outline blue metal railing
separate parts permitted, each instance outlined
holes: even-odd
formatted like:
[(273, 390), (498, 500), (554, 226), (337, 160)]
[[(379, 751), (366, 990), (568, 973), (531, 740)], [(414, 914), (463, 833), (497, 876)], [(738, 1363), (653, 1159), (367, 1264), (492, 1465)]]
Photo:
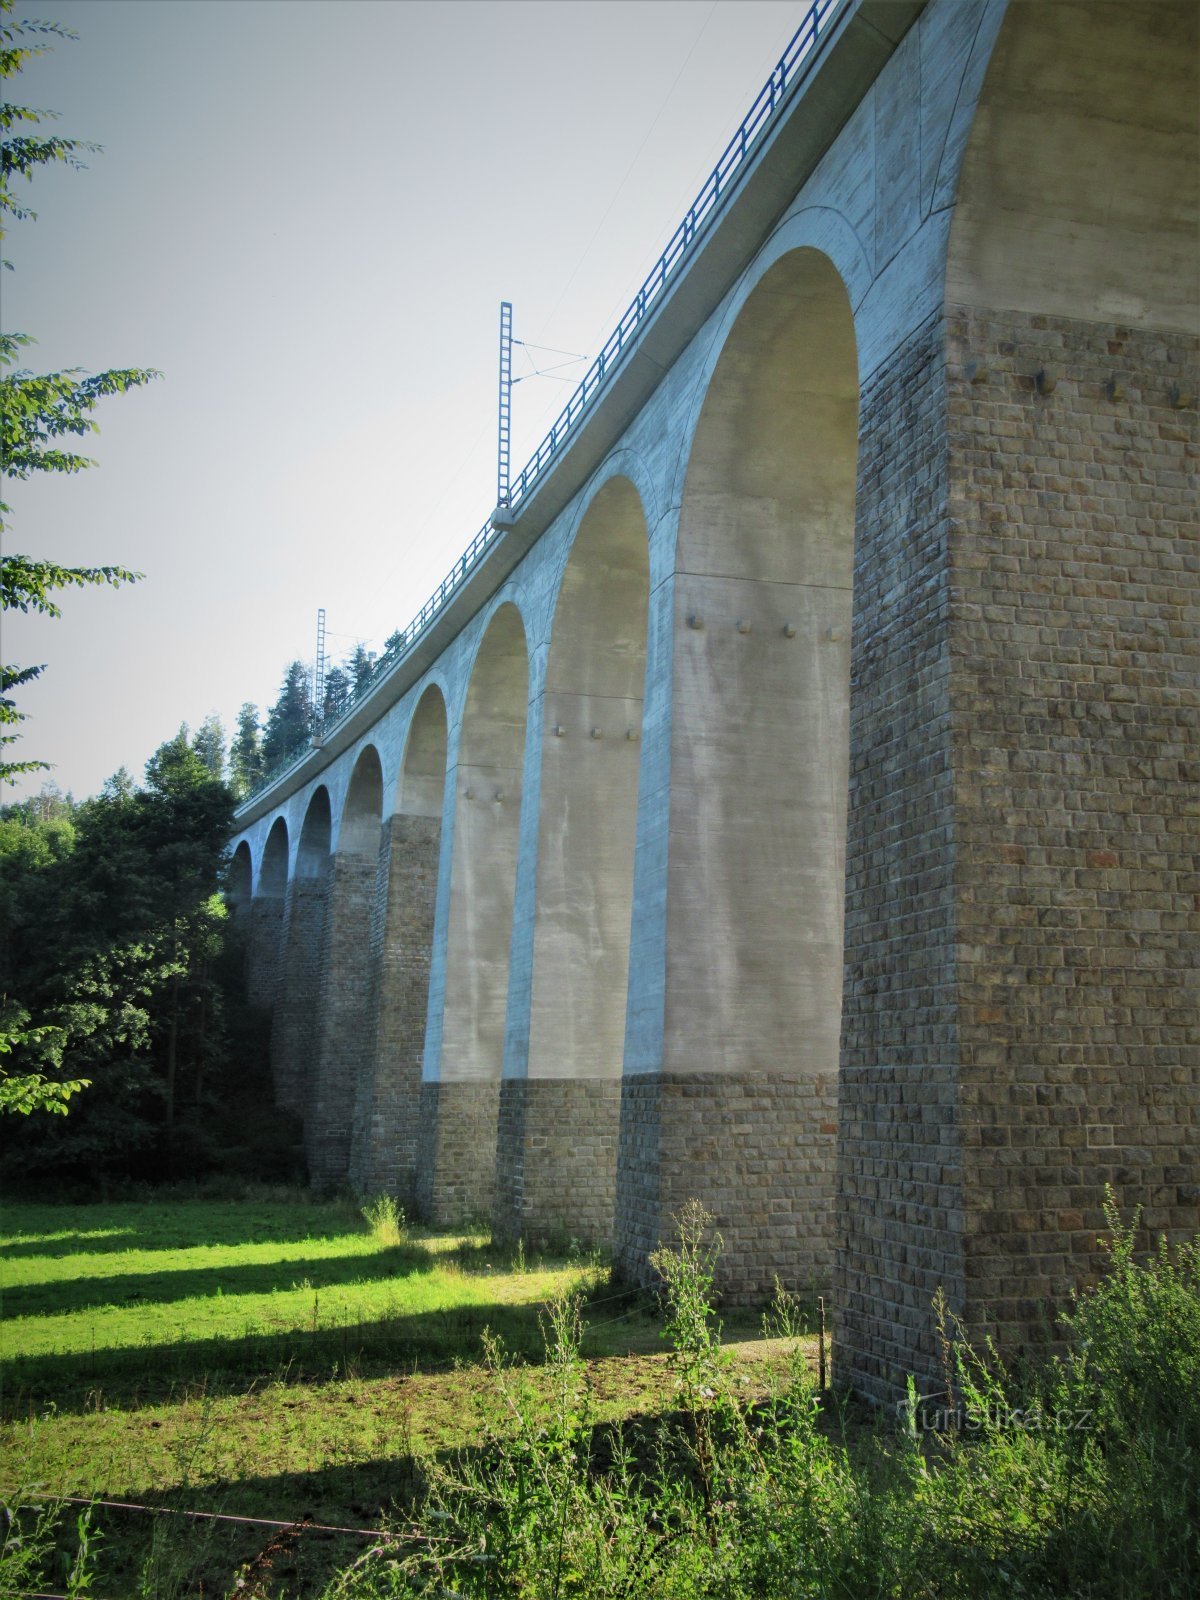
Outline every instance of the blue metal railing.
[[(786, 92), (811, 65), (819, 35), (847, 0), (813, 0), (802, 22), (664, 250), (596, 358), (524, 468), (512, 484), (509, 504), (513, 509), (526, 499), (617, 367), (638, 328), (706, 230), (735, 177), (770, 126)], [(347, 718), (387, 672), (402, 659), (439, 614), (502, 532), (489, 518), (430, 597), (397, 637), (395, 646), (383, 654), (334, 719), (320, 730), (326, 735)], [(309, 753), (307, 745), (283, 760), (261, 779), (247, 801), (279, 780)]]

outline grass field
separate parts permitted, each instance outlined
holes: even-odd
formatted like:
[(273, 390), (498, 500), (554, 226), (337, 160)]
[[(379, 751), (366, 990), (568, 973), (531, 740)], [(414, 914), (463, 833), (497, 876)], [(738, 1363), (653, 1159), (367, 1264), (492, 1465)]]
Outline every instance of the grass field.
[[(591, 1258), (527, 1260), (494, 1250), (485, 1236), (414, 1235), (391, 1247), (380, 1241), (353, 1206), (285, 1192), (233, 1201), (175, 1200), (79, 1207), (8, 1205), (4, 1212), (0, 1384), (0, 1491), (8, 1504), (45, 1495), (90, 1496), (223, 1514), (369, 1529), (405, 1508), (420, 1476), (417, 1457), (437, 1459), (478, 1441), (488, 1392), (479, 1370), (481, 1335), (489, 1328), (512, 1353), (536, 1359), (543, 1348), (539, 1317), (546, 1302), (574, 1288), (588, 1296), (588, 1376), (598, 1421), (657, 1412), (672, 1399), (659, 1321), (643, 1296), (611, 1287), (606, 1270)], [(239, 1567), (261, 1552), (271, 1530), (229, 1523), (193, 1524), (182, 1539), (166, 1520), (112, 1509), (95, 1514), (104, 1539), (105, 1595), (225, 1595)], [(275, 1576), (291, 1595), (317, 1594), (331, 1570), (352, 1560), (362, 1543), (349, 1535), (315, 1534), (298, 1542)], [(749, 1316), (728, 1330), (747, 1377), (774, 1351)]]

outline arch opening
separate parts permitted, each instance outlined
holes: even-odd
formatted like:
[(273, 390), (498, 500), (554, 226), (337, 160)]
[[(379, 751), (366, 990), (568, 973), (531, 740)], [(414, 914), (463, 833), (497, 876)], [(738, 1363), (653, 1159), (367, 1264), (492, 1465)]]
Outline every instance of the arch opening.
[(378, 848), (383, 805), (383, 779), (380, 759), (375, 747), (368, 745), (360, 754), (355, 764), (344, 804), (338, 838), (338, 854), (373, 855)]
[(420, 1133), (421, 1090), (440, 854), (441, 820), (446, 783), (447, 720), (444, 698), (436, 683), (424, 690), (411, 717), (397, 788), (395, 808), (381, 835), (377, 900), (378, 950), (371, 1030), (375, 1041), (373, 1060), (360, 1082), (356, 1105), (351, 1178), (362, 1194), (395, 1193), (409, 1210), (415, 1207)]
[(746, 1300), (769, 1293), (775, 1274), (826, 1284), (830, 1274), (842, 978), (849, 723), (849, 643), (853, 578), (858, 425), (858, 364), (853, 312), (843, 280), (827, 255), (807, 247), (788, 251), (767, 268), (735, 314), (700, 405), (681, 495), (672, 604), (672, 691), (665, 962), (658, 1071), (627, 1075), (623, 1090), (615, 1247), (628, 1269), (645, 1276), (647, 1258), (680, 1206), (694, 1196), (708, 1204), (726, 1240), (722, 1292)]
[(320, 878), (328, 868), (331, 847), (332, 831), (330, 799), (327, 789), (322, 784), (313, 794), (306, 810), (299, 841), (295, 874), (300, 879)]
[(252, 895), (253, 869), (251, 850), (248, 842), (243, 840), (238, 845), (230, 858), (227, 875), (225, 897), (235, 917), (239, 918), (249, 910)]
[(445, 700), (439, 686), (432, 684), (424, 690), (414, 712), (405, 749), (397, 795), (397, 810), (406, 815), (441, 819), (444, 804), (448, 734)]
[(290, 844), (286, 822), (282, 816), (272, 824), (264, 849), (259, 878), (258, 894), (262, 897), (282, 899), (286, 893), (288, 874)]
[[(649, 591), (649, 535), (639, 494), (627, 478), (615, 478), (602, 487), (585, 513), (569, 554), (554, 613), (545, 681), (532, 980), (526, 1073), (503, 1086), (500, 1124), (498, 1229), (534, 1236), (563, 1231), (605, 1246), (611, 1242), (629, 958)], [(587, 1127), (587, 1139), (563, 1135)]]
[(436, 1125), (423, 1139), (426, 1167), (420, 1178), (421, 1207), (439, 1224), (491, 1214), (495, 1192), (495, 1154), (500, 1081), (503, 1057), (529, 681), (527, 644), (522, 618), (513, 602), (503, 602), (491, 616), (478, 649), (468, 688), (453, 782), (454, 821), (447, 933), (445, 997), (436, 1085), (424, 1098), (422, 1120)]

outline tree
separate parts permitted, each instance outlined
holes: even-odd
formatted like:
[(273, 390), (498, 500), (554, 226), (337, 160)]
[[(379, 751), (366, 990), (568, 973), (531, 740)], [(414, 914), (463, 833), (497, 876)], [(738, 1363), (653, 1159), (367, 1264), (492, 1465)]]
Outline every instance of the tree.
[(227, 935), (226, 910), (218, 892), (234, 806), (231, 791), (212, 776), (183, 726), (147, 762), (144, 788), (120, 772), (98, 794), (75, 808), (72, 820), (37, 821), (21, 806), (0, 817), (0, 909), (15, 936), (0, 942), (0, 1025), (17, 1072), (0, 1095), (0, 1109), (25, 1110), (27, 1083), (52, 1110), (86, 1077), (93, 1085), (72, 1110), (69, 1126), (33, 1126), (3, 1141), (5, 1169), (12, 1175), (49, 1170), (153, 1174), (173, 1170), (184, 1122), (201, 1138), (205, 1090), (225, 1055), (222, 993), (214, 971)]
[(192, 747), (213, 779), (222, 780), (225, 770), (225, 732), (217, 713), (210, 713), (201, 724), (192, 741)]
[[(25, 333), (4, 333), (0, 341), (0, 470), (17, 481), (27, 480), (34, 472), (77, 472), (97, 464), (92, 459), (62, 446), (62, 440), (99, 430), (91, 414), (101, 399), (147, 383), (160, 374), (151, 369), (123, 369), (88, 375), (76, 368), (39, 375), (14, 367), (20, 351), (35, 341)], [(96, 152), (100, 147), (82, 141), (11, 130), (35, 127), (54, 114), (6, 102), (0, 105), (0, 238), (4, 237), (3, 219), (34, 220), (37, 214), (16, 199), (12, 184), (19, 178), (30, 182), (39, 166), (58, 161), (81, 170), (80, 152)], [(54, 618), (62, 614), (51, 594), (63, 588), (106, 584), (116, 587), (142, 576), (119, 566), (69, 567), (19, 554), (0, 555), (0, 610), (36, 611)], [(76, 37), (54, 22), (30, 21), (18, 24), (0, 20), (0, 79), (18, 74), (29, 60), (53, 47), (45, 39)], [(20, 736), (9, 730), (24, 720), (10, 693), (39, 676), (45, 665), (21, 667), (2, 663), (0, 677), (0, 781), (13, 781), (20, 773), (47, 768), (43, 760), (5, 761), (2, 752)], [(12, 0), (0, 0), (0, 19), (11, 15)], [(0, 529), (10, 507), (0, 502)]]
[(323, 719), (327, 723), (336, 720), (345, 708), (350, 694), (351, 684), (349, 676), (343, 668), (335, 666), (327, 673), (324, 684)]
[(238, 714), (237, 729), (230, 747), (230, 785), (237, 799), (243, 799), (256, 788), (263, 775), (263, 762), (257, 705), (247, 702), (242, 705)]
[(347, 665), (353, 686), (352, 691), (353, 696), (356, 700), (365, 692), (373, 677), (376, 658), (374, 652), (368, 651), (364, 645), (358, 643)]
[(310, 742), (313, 724), (313, 713), (309, 674), (301, 661), (295, 660), (287, 668), (279, 696), (268, 714), (262, 748), (264, 766), (268, 771)]

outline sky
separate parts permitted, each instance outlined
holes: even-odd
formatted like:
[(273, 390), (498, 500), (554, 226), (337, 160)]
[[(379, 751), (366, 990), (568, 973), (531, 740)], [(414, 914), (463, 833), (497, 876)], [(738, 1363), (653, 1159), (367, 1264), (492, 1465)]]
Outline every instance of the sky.
[[(38, 792), (46, 778), (83, 799), (123, 765), (137, 777), (160, 742), (215, 711), (230, 731), (243, 701), (267, 712), (291, 659), (313, 659), (318, 606), (327, 610), (327, 653), (336, 662), (361, 642), (376, 650), (419, 609), (495, 505), (498, 306), (512, 301), (516, 339), (592, 358), (662, 249), (804, 14), (797, 0), (121, 0), (17, 0), (16, 15), (49, 16), (79, 33), (8, 82), (8, 98), (61, 113), (52, 131), (102, 144), (83, 172), (42, 167), (24, 193), (39, 219), (13, 225), (1, 291), (3, 328), (36, 337), (30, 369), (155, 367), (162, 379), (97, 408), (101, 432), (82, 445), (99, 469), (11, 484), (4, 549), (73, 565), (119, 564), (146, 574), (134, 587), (65, 592), (60, 620), (3, 615), (3, 659), (47, 668), (18, 698), (29, 718), (9, 756), (54, 764), (0, 794), (0, 801)], [(530, 455), (571, 388), (543, 376), (518, 383), (513, 398), (513, 474)], [(564, 357), (515, 350), (515, 375)]]

